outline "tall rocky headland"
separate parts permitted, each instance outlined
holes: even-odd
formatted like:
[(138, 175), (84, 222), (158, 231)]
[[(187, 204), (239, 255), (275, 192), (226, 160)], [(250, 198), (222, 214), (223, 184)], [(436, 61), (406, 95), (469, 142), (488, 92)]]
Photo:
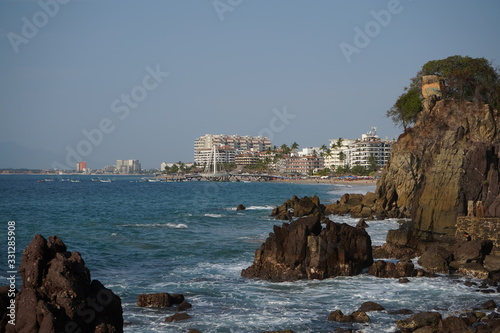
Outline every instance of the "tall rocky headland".
[(499, 111), (487, 104), (449, 99), (440, 99), (439, 88), (432, 93), (426, 91), (436, 78), (424, 77), (422, 83), (423, 109), (419, 114), (413, 127), (406, 130), (393, 146), (392, 157), (376, 187), (376, 197), (375, 210), (383, 212), (386, 216), (412, 218), (411, 236), (416, 240), (425, 241), (453, 239), (457, 231), (456, 223), (459, 216), (500, 217), (500, 186), (499, 171), (500, 137), (499, 131), (500, 125)]

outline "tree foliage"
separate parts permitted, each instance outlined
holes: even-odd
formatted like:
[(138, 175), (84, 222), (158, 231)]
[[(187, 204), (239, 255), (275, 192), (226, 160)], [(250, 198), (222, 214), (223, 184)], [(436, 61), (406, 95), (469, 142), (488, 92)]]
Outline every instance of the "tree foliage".
[(454, 99), (462, 101), (471, 101), (490, 104), (495, 108), (500, 107), (500, 75), (498, 69), (493, 67), (490, 61), (483, 58), (474, 58), (455, 55), (445, 59), (428, 61), (411, 81), (410, 86), (404, 90), (406, 92), (399, 96), (392, 108), (387, 111), (387, 116), (391, 118), (397, 125), (402, 125), (406, 131), (408, 126), (414, 123), (418, 115), (422, 109), (422, 98), (421, 91), (422, 87), (421, 78), (426, 75), (436, 75), (441, 78), (442, 92), (442, 98), (447, 99)]

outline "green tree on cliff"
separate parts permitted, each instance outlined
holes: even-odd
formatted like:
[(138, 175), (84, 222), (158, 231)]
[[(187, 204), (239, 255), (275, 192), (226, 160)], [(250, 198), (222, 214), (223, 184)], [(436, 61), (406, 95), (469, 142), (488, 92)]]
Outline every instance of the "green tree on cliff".
[(406, 93), (399, 96), (396, 102), (392, 108), (387, 111), (387, 116), (391, 118), (397, 125), (402, 125), (405, 132), (408, 126), (416, 121), (417, 116), (422, 109), (422, 100), (421, 93), (415, 88), (409, 88)]
[(436, 75), (440, 77), (442, 81), (442, 98), (449, 99), (454, 99), (464, 101), (472, 101), (489, 104), (496, 108), (500, 108), (500, 75), (498, 69), (493, 67), (492, 63), (483, 58), (474, 58), (455, 55), (445, 59), (428, 61), (411, 81), (411, 85), (405, 89), (405, 93), (399, 96), (393, 107), (387, 111), (387, 116), (391, 118), (397, 125), (402, 125), (405, 131), (409, 125), (413, 124), (422, 109), (422, 99), (421, 90), (422, 86), (421, 79), (423, 75)]

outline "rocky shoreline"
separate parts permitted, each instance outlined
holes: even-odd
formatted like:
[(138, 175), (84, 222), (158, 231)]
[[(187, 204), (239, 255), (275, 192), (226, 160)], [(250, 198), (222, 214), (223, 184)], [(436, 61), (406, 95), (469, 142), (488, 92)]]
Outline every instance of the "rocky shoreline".
[[(332, 214), (341, 215), (348, 214), (374, 220), (377, 215), (375, 193), (368, 193), (364, 195), (358, 194), (353, 195), (345, 194), (340, 201), (329, 205), (321, 204), (318, 197), (293, 197), (274, 209), (271, 215), (278, 219), (290, 221), (280, 227), (276, 226), (266, 241), (256, 252), (253, 265), (242, 271), (242, 276), (249, 278), (258, 278), (273, 281), (293, 281), (299, 279), (319, 279), (345, 275), (355, 275), (363, 271), (352, 267), (361, 267), (368, 268), (366, 272), (376, 277), (398, 279), (400, 283), (410, 283), (409, 277), (431, 278), (439, 274), (457, 274), (483, 280), (481, 284), (467, 282), (468, 286), (475, 288), (478, 292), (496, 294), (500, 293), (500, 257), (495, 254), (493, 242), (488, 240), (474, 240), (467, 238), (458, 240), (452, 244), (435, 242), (420, 243), (411, 237), (411, 224), (407, 221), (402, 219), (400, 229), (390, 231), (387, 237), (387, 243), (379, 247), (371, 247), (371, 243), (364, 229), (367, 225), (363, 218), (359, 222), (356, 227), (333, 222), (327, 217)], [(390, 310), (389, 314), (406, 314), (411, 315), (405, 319), (395, 321), (399, 332), (500, 332), (500, 309), (493, 299), (473, 309), (464, 310), (459, 315), (443, 318), (439, 312), (415, 313), (409, 309)], [(370, 323), (369, 311), (386, 311), (381, 304), (361, 304), (360, 309), (346, 316), (339, 310), (332, 311), (327, 320), (343, 323)], [(417, 269), (410, 259), (417, 257), (422, 268)], [(352, 328), (339, 328), (334, 332), (355, 332)], [(394, 258), (400, 259), (394, 264)]]
[[(398, 279), (400, 283), (411, 283), (411, 278), (431, 278), (439, 274), (461, 274), (484, 280), (478, 284), (469, 281), (469, 286), (481, 293), (499, 294), (500, 266), (491, 253), (493, 247), (490, 241), (459, 240), (451, 250), (434, 244), (425, 251), (407, 247), (408, 243), (395, 241), (402, 237), (401, 229), (389, 233), (387, 239), (394, 241), (379, 247), (372, 247), (370, 239), (365, 230), (367, 225), (364, 219), (355, 227), (330, 221), (329, 214), (341, 204), (322, 205), (317, 197), (293, 197), (271, 211), (275, 218), (289, 220), (281, 226), (276, 226), (268, 239), (257, 251), (253, 265), (241, 272), (243, 277), (277, 281), (294, 281), (300, 279), (321, 279), (365, 273), (381, 278)], [(7, 325), (7, 313), (0, 312), (0, 331), (11, 332), (55, 330), (65, 332), (68, 324), (76, 329), (83, 328), (81, 332), (123, 332), (124, 325), (120, 298), (97, 281), (90, 279), (90, 273), (78, 252), (69, 253), (64, 243), (55, 236), (45, 239), (37, 234), (24, 252), (20, 269), (23, 279), (23, 286), (16, 296), (16, 303), (20, 305), (16, 311), (17, 327)], [(381, 304), (364, 302), (356, 312), (346, 314), (334, 309), (324, 321), (333, 321), (342, 326), (334, 332), (354, 332), (353, 323), (367, 323), (371, 321), (370, 312), (379, 311), (395, 316), (398, 332), (500, 332), (500, 312), (496, 301), (492, 299), (474, 309), (465, 309), (461, 312), (445, 318), (438, 312), (415, 313), (407, 309), (385, 309)], [(180, 294), (157, 293), (137, 296), (137, 307), (154, 307), (167, 309), (164, 322), (189, 321), (192, 305)], [(365, 196), (355, 195), (343, 197), (342, 205), (357, 207), (372, 202), (373, 195), (369, 193)], [(8, 303), (7, 288), (3, 287), (0, 291), (0, 304)], [(417, 269), (409, 259), (418, 254), (422, 268)], [(394, 258), (395, 252), (401, 259), (396, 263), (383, 259)], [(201, 332), (191, 328), (190, 333)], [(406, 314), (406, 319), (397, 319)]]

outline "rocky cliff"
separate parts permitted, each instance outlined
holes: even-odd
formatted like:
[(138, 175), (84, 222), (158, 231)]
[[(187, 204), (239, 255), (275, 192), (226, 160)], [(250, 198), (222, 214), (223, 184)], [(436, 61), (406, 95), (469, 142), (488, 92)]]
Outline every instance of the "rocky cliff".
[(500, 191), (499, 168), (500, 136), (498, 132), (500, 122), (499, 113), (488, 105), (450, 100), (437, 100), (433, 99), (424, 101), (425, 108), (419, 115), (414, 127), (403, 133), (393, 147), (391, 160), (377, 185), (376, 192), (377, 197), (376, 210), (383, 211), (387, 216), (412, 218), (413, 222), (413, 234), (419, 240), (431, 240), (437, 237), (454, 235), (457, 216), (472, 214), (471, 207), (479, 207), (484, 217), (500, 217)]

